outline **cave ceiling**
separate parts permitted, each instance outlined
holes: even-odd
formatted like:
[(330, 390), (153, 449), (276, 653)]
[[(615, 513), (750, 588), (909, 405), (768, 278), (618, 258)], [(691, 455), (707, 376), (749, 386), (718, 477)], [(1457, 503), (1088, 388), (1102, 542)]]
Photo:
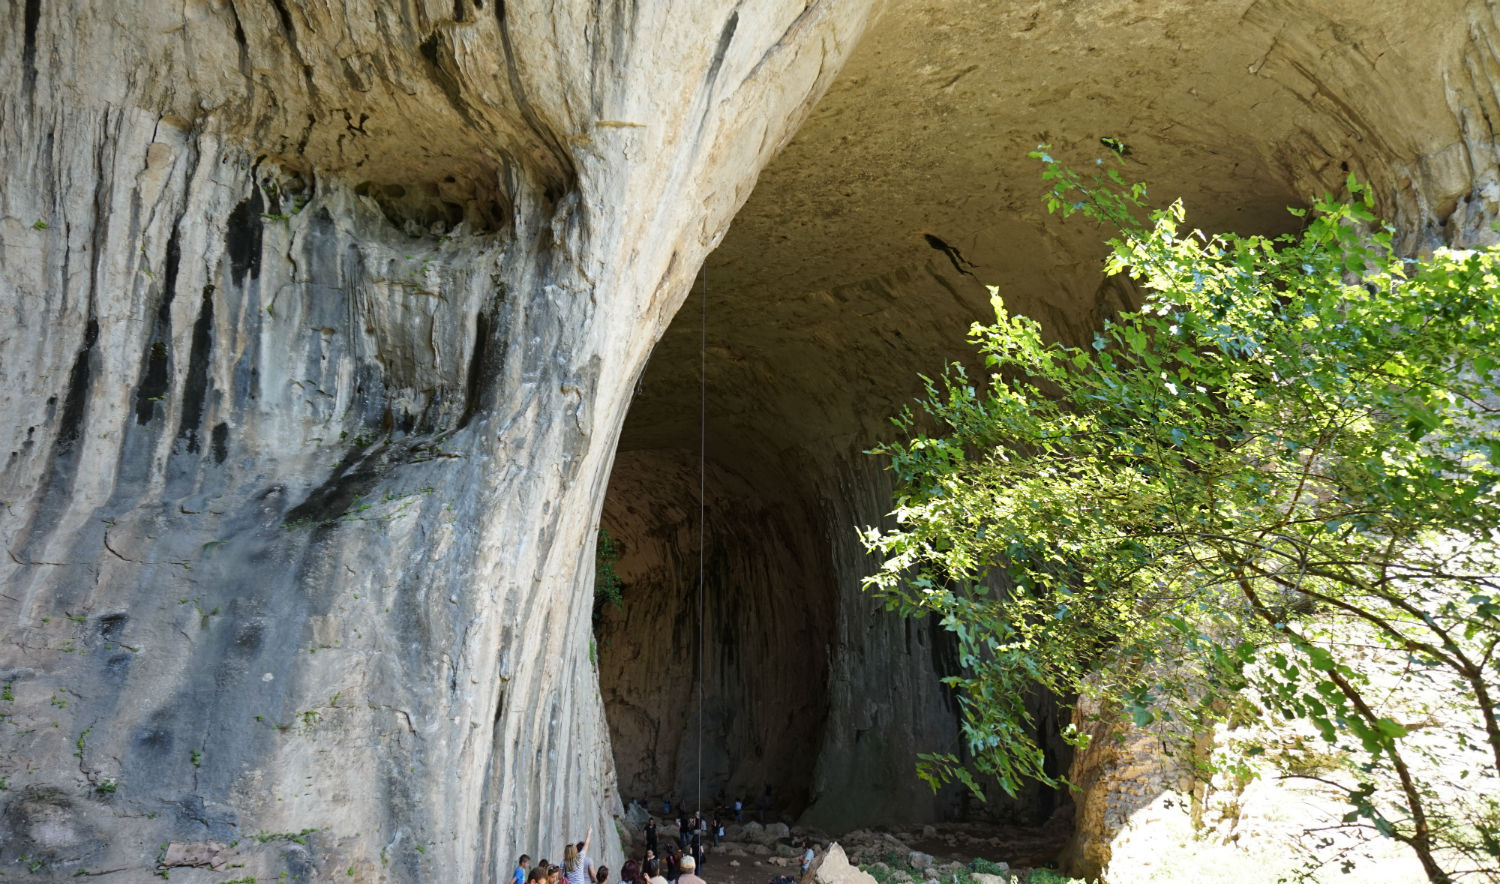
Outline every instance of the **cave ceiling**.
[[(985, 285), (998, 285), (1010, 308), (1033, 316), (1064, 340), (1081, 341), (1119, 302), (1101, 287), (1102, 232), (1081, 220), (1062, 222), (1044, 213), (1039, 164), (1025, 155), (1044, 141), (1058, 158), (1080, 167), (1110, 153), (1100, 138), (1124, 141), (1123, 176), (1148, 183), (1155, 203), (1184, 198), (1192, 225), (1245, 232), (1285, 231), (1293, 220), (1283, 209), (1341, 181), (1347, 169), (1375, 181), (1387, 212), (1399, 211), (1399, 193), (1415, 174), (1430, 177), (1417, 186), (1443, 194), (1459, 187), (1443, 181), (1444, 162), (1422, 164), (1459, 140), (1449, 75), (1431, 63), (1470, 26), (1458, 4), (1291, 3), (1242, 0), (1013, 2), (907, 0), (890, 4), (808, 120), (768, 168), (706, 267), (709, 457), (753, 469), (865, 448), (918, 389), (917, 375), (963, 355), (966, 326), (989, 315)], [(656, 348), (623, 432), (621, 451), (696, 446), (702, 280)]]

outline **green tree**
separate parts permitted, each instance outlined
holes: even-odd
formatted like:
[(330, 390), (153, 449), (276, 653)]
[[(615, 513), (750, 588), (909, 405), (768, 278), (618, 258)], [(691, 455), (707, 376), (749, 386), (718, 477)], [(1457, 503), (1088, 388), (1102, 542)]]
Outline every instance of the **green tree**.
[(620, 543), (612, 538), (607, 528), (601, 526), (597, 532), (595, 561), (596, 569), (594, 585), (594, 616), (597, 620), (605, 605), (611, 605), (618, 609), (622, 607), (622, 591), (623, 585), (614, 567), (622, 552)]
[[(970, 331), (989, 377), (975, 381), (958, 363), (927, 384), (920, 411), (897, 418), (903, 439), (878, 448), (900, 480), (890, 529), (866, 528), (862, 538), (884, 564), (866, 583), (904, 614), (936, 616), (958, 638), (963, 674), (950, 680), (960, 696), (972, 766), (1013, 792), (1026, 777), (1050, 783), (1023, 699), (1038, 684), (1063, 698), (1083, 693), (1115, 705), (1138, 726), (1164, 719), (1198, 731), (1237, 706), (1279, 720), (1309, 723), (1350, 761), (1328, 778), (1351, 802), (1345, 823), (1369, 825), (1411, 847), (1434, 883), (1465, 874), (1500, 879), (1500, 727), (1496, 712), (1500, 603), (1496, 561), (1500, 312), (1500, 251), (1440, 251), (1417, 261), (1393, 253), (1390, 229), (1375, 222), (1369, 190), (1350, 178), (1351, 203), (1319, 199), (1298, 234), (1274, 238), (1184, 232), (1182, 204), (1145, 214), (1145, 191), (1104, 166), (1086, 177), (1055, 162), (1040, 149), (1051, 212), (1083, 215), (1117, 232), (1105, 270), (1128, 273), (1147, 293), (1143, 307), (1107, 322), (1087, 348), (1048, 343), (1037, 324), (993, 299), (997, 322)], [(1416, 741), (1402, 715), (1403, 690), (1419, 681), (1437, 686), (1449, 703)], [(932, 782), (974, 779), (953, 756), (925, 756), (919, 771)], [(1465, 764), (1471, 791), (1455, 795), (1427, 776), (1435, 761)]]

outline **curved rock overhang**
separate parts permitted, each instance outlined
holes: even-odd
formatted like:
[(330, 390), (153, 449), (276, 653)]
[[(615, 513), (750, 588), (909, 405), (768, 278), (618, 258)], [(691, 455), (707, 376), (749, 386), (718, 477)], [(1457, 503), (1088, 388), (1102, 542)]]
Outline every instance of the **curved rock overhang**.
[[(693, 781), (695, 768), (668, 749), (641, 763), (643, 728), (691, 729), (678, 701), (691, 662), (634, 656), (652, 640), (639, 622), (691, 624), (693, 574), (675, 573), (672, 594), (650, 570), (693, 565), (700, 358), (706, 362), (709, 561), (745, 560), (745, 570), (713, 574), (707, 585), (757, 612), (743, 622), (765, 649), (756, 660), (802, 659), (819, 665), (827, 711), (795, 722), (799, 750), (781, 777), (765, 772), (753, 749), (781, 740), (785, 723), (748, 715), (747, 758), (704, 773), (718, 787), (753, 796), (772, 784), (788, 811), (829, 829), (940, 817), (960, 811), (956, 794), (933, 796), (911, 776), (915, 752), (957, 748), (953, 706), (941, 692), (943, 636), (886, 615), (858, 586), (868, 571), (854, 529), (879, 521), (890, 507), (888, 478), (864, 451), (891, 432), (887, 419), (920, 392), (919, 376), (968, 357), (967, 326), (991, 316), (985, 285), (997, 286), (1009, 309), (1035, 317), (1055, 337), (1077, 344), (1138, 295), (1101, 276), (1104, 230), (1045, 214), (1039, 164), (1025, 155), (1040, 143), (1077, 168), (1107, 156), (1127, 179), (1146, 182), (1157, 204), (1184, 199), (1190, 224), (1209, 230), (1272, 233), (1295, 229), (1286, 210), (1324, 192), (1339, 194), (1349, 174), (1374, 184), (1381, 213), (1398, 225), (1402, 249), (1484, 240), (1497, 200), (1495, 10), (1485, 3), (1395, 4), (1229, 0), (1170, 2), (1004, 3), (914, 0), (890, 4), (796, 137), (767, 169), (678, 316), (656, 347), (624, 427), (603, 522), (643, 560), (626, 589), (653, 597), (638, 621), (627, 596), (623, 632), (606, 623), (601, 675), (622, 777), (670, 791)], [(768, 645), (758, 632), (802, 605), (814, 623), (833, 615), (816, 653), (806, 655), (801, 634), (772, 628)], [(997, 811), (1037, 820), (1061, 797), (1039, 790)], [(646, 686), (653, 674), (676, 686), (658, 718)], [(740, 685), (772, 675), (744, 662), (717, 675)], [(809, 564), (797, 570), (777, 567), (793, 547)], [(817, 755), (812, 780), (801, 782), (803, 751)], [(814, 528), (790, 542), (777, 523)], [(645, 514), (670, 502), (679, 507), (670, 520)], [(711, 679), (709, 704), (725, 696)], [(1121, 158), (1102, 139), (1125, 144)], [(711, 636), (708, 656), (725, 651)], [(680, 544), (659, 553), (668, 534)]]
[[(718, 576), (749, 588), (706, 622), (771, 628), (707, 650), (725, 696), (747, 706), (747, 734), (722, 756), (741, 787), (758, 775), (804, 785), (804, 818), (832, 828), (865, 818), (935, 818), (953, 800), (904, 790), (914, 752), (954, 740), (938, 634), (884, 617), (857, 585), (866, 565), (849, 527), (881, 518), (890, 492), (879, 466), (860, 454), (924, 371), (950, 358), (991, 282), (1061, 336), (1084, 335), (1118, 300), (1097, 278), (1097, 233), (1045, 220), (1022, 152), (1044, 139), (1077, 163), (1118, 137), (1158, 195), (1183, 195), (1201, 225), (1275, 230), (1282, 206), (1355, 173), (1370, 179), (1409, 247), (1481, 235), (1494, 206), (1495, 20), (1487, 3), (1091, 2), (1012, 4), (895, 0), (863, 43), (871, 2), (597, 3), (527, 0), (122, 4), (23, 0), (0, 11), (0, 304), (9, 323), (0, 337), (0, 537), (0, 680), (4, 681), (0, 862), (40, 861), (51, 878), (97, 869), (207, 877), (216, 862), (265, 879), (504, 880), (516, 853), (555, 850), (593, 825), (606, 863), (616, 865), (614, 772), (590, 638), (591, 542), (599, 514), (634, 546), (623, 566), (679, 587), (696, 550), (667, 542), (693, 504), (692, 477), (697, 343), (691, 316), (647, 357), (753, 184), (858, 44), (857, 62), (763, 181), (708, 267), (711, 516)], [(814, 646), (801, 673), (771, 639), (788, 611), (812, 612), (784, 633)], [(603, 498), (616, 442), (636, 495)], [(782, 691), (793, 692), (790, 742), (773, 733)], [(756, 656), (767, 681), (735, 681)]]

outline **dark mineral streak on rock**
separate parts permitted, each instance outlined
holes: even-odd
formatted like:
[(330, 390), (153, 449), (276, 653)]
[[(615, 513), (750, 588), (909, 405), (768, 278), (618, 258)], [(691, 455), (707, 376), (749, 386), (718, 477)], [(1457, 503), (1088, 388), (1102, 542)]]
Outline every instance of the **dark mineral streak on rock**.
[(40, 18), (41, 0), (25, 0), (23, 14), (23, 39), (22, 60), (23, 74), (22, 91), (29, 99), (34, 97), (35, 83), (37, 71), (36, 66), (37, 34)]
[(145, 425), (151, 421), (168, 392), (170, 380), (171, 305), (174, 299), (180, 259), (179, 229), (175, 227), (166, 247), (166, 263), (160, 300), (146, 352), (143, 356), (144, 369), (136, 393), (136, 420), (139, 425)]
[(183, 394), (181, 419), (177, 438), (185, 440), (188, 453), (200, 453), (199, 437), (207, 404), (210, 382), (209, 371), (213, 342), (214, 286), (208, 285), (202, 290), (198, 314), (194, 324)]
[(226, 247), (230, 265), (231, 278), (236, 285), (243, 285), (247, 274), (251, 280), (259, 277), (261, 265), (261, 252), (264, 221), (261, 214), (265, 206), (258, 187), (249, 198), (239, 203), (231, 213), (227, 221), (227, 232)]
[[(944, 634), (885, 614), (859, 585), (871, 565), (850, 526), (879, 524), (891, 507), (890, 477), (862, 453), (989, 306), (980, 281), (939, 268), (929, 247), (1005, 282), (1007, 299), (1065, 341), (1081, 341), (1126, 299), (1100, 285), (1097, 234), (1040, 220), (1023, 151), (1040, 140), (1098, 153), (1097, 133), (1128, 131), (1135, 156), (1153, 158), (1153, 194), (1212, 195), (1201, 225), (1274, 232), (1297, 195), (1338, 187), (1340, 162), (1375, 182), (1408, 250), (1483, 236), (1494, 205), (1494, 137), (1485, 124), (1496, 27), (1484, 2), (1445, 0), (1436, 11), (1389, 4), (1358, 16), (1227, 0), (1150, 0), (1124, 18), (968, 0), (900, 1), (865, 35), (866, 0), (713, 0), (671, 17), (663, 4), (574, 2), (391, 4), (358, 22), (338, 3), (95, 4), (64, 28), (56, 4), (17, 0), (0, 35), (0, 165), (6, 209), (0, 221), (0, 431), (8, 457), (0, 482), (0, 669), (17, 694), (0, 750), (0, 865), (45, 848), (52, 879), (103, 868), (148, 881), (162, 841), (239, 840), (235, 877), (503, 882), (515, 854), (547, 849), (593, 825), (603, 861), (618, 865), (616, 763), (628, 788), (683, 786), (698, 773), (681, 725), (696, 687), (694, 636), (703, 616), (707, 779), (752, 795), (773, 782), (785, 811), (827, 827), (932, 820), (963, 808), (911, 780), (915, 752), (962, 748), (942, 676), (953, 664)], [(710, 275), (708, 544), (698, 549), (697, 371), (702, 355), (696, 314), (667, 329), (709, 247), (722, 239)], [(601, 611), (591, 655), (593, 532), (599, 518), (624, 545), (625, 609)], [(1027, 820), (1063, 797), (1028, 794), (1002, 811)], [(964, 230), (965, 254), (925, 239), (921, 230)], [(701, 611), (695, 590), (700, 552), (710, 592)], [(790, 133), (827, 89), (821, 108), (795, 141)], [(1357, 47), (1391, 45), (1377, 68)], [(306, 843), (252, 835), (310, 830)], [(1034, 703), (1046, 734), (1064, 724)], [(118, 795), (88, 791), (115, 777)]]
[(97, 319), (91, 316), (88, 321), (82, 343), (76, 354), (69, 374), (60, 422), (58, 427), (56, 452), (58, 457), (72, 456), (81, 435), (87, 407), (91, 370), (90, 360), (99, 335), (99, 325)]

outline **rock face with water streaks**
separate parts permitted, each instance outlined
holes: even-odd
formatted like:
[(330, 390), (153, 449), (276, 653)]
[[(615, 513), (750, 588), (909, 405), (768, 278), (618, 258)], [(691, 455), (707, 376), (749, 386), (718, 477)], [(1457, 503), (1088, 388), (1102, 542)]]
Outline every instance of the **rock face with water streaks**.
[(218, 868), (267, 879), (497, 880), (521, 850), (552, 855), (592, 825), (603, 862), (619, 865), (612, 757), (589, 646), (591, 538), (625, 405), (650, 349), (764, 164), (828, 83), (863, 22), (864, 4), (760, 3), (752, 17), (729, 3), (608, 5), (472, 0), (406, 3), (192, 2), (141, 7), (31, 0), (5, 7), (0, 64), (9, 87), (0, 106), (0, 274), (3, 539), (3, 800), (0, 859), (59, 879), (83, 870), (219, 880)]
[[(0, 14), (0, 397), (0, 683), (0, 864), (59, 880), (83, 870), (194, 881), (238, 877), (362, 880), (499, 880), (520, 851), (552, 857), (592, 825), (605, 863), (617, 866), (615, 761), (629, 790), (685, 791), (699, 779), (751, 798), (770, 785), (781, 810), (826, 827), (931, 819), (962, 811), (958, 795), (931, 795), (909, 776), (912, 752), (958, 748), (955, 708), (938, 679), (952, 667), (940, 629), (898, 621), (858, 589), (867, 564), (852, 531), (889, 510), (889, 477), (861, 453), (986, 310), (985, 282), (1072, 341), (1134, 296), (1098, 276), (1096, 232), (1045, 218), (1024, 152), (1043, 140), (1071, 162), (1089, 162), (1105, 136), (1128, 144), (1126, 171), (1187, 202), (1197, 224), (1273, 231), (1289, 223), (1279, 208), (1357, 174), (1371, 181), (1409, 249), (1484, 239), (1497, 197), (1495, 14), (1480, 0), (1418, 5), (1243, 0), (994, 4), (977, 0), (590, 3), (495, 0), (134, 4), (16, 0)], [(592, 620), (593, 530), (600, 518), (624, 544), (626, 605)], [(697, 664), (698, 365), (709, 366), (703, 665)], [(705, 258), (708, 343), (693, 309), (667, 330)], [(1003, 812), (1044, 819), (1064, 797), (1038, 790)], [(702, 682), (708, 734), (700, 766), (690, 718)], [(1105, 844), (1109, 828), (1081, 815), (1080, 843)], [(1049, 700), (1037, 700), (1044, 732), (1058, 728)]]

